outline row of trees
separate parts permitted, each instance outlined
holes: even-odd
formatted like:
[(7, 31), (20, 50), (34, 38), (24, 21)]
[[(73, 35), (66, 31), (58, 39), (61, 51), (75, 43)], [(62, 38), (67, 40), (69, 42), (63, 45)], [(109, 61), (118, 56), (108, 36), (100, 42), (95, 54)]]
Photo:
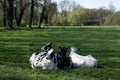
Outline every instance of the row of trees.
[[(108, 10), (106, 7), (102, 6), (101, 8), (97, 9), (87, 9), (77, 4), (75, 4), (75, 2), (71, 0), (63, 0), (60, 2), (62, 6), (61, 7), (63, 8), (59, 8), (61, 12), (60, 12), (53, 16), (52, 20), (52, 24), (55, 25), (64, 25), (62, 26), (67, 25), (79, 26), (84, 25), (118, 25), (120, 24), (119, 20), (120, 22), (120, 14), (119, 10), (118, 12), (115, 12), (115, 8), (112, 2), (111, 4), (110, 2), (109, 6)], [(68, 4), (65, 4), (66, 3)], [(72, 7), (69, 7), (70, 6)]]
[(113, 13), (115, 14), (111, 14), (106, 17), (105, 16), (105, 20), (104, 24), (107, 25), (120, 25), (120, 11), (118, 12)]
[(14, 29), (15, 26), (19, 26), (28, 25), (31, 29), (32, 27), (32, 25), (37, 25), (40, 29), (41, 27), (41, 25), (45, 24), (46, 26), (49, 25), (60, 25), (64, 26), (71, 25), (79, 26), (80, 25), (119, 25), (120, 23), (120, 12), (115, 12), (115, 8), (113, 4), (111, 3), (110, 2), (109, 9), (102, 7), (98, 9), (87, 9), (83, 7), (78, 4), (73, 0), (60, 0), (62, 1), (58, 4), (49, 0), (0, 0), (0, 11), (3, 13), (0, 13), (0, 23), (1, 21), (0, 25), (10, 29)]
[(7, 28), (11, 29), (15, 29), (14, 26), (29, 25), (29, 27), (32, 28), (31, 26), (33, 25), (31, 24), (36, 24), (40, 27), (38, 28), (41, 28), (41, 25), (44, 20), (46, 24), (48, 23), (48, 19), (51, 19), (51, 16), (54, 15), (55, 12), (57, 12), (57, 7), (56, 3), (51, 2), (51, 0), (0, 0), (0, 10), (2, 13), (1, 15), (0, 13), (1, 20), (0, 18), (1, 22), (4, 22), (0, 25), (4, 25)]

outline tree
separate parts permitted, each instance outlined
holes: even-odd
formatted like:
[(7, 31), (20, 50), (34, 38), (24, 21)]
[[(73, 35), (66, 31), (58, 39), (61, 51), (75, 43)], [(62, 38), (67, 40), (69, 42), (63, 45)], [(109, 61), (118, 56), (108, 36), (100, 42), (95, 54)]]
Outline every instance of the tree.
[(114, 13), (116, 9), (114, 5), (113, 6), (113, 2), (110, 2), (109, 6), (109, 10)]
[(110, 14), (112, 14), (112, 12), (103, 6), (104, 7), (102, 7), (98, 9), (86, 9), (88, 13), (89, 17), (88, 22), (87, 20), (87, 25), (103, 25), (105, 20), (105, 17), (109, 15)]
[(3, 0), (0, 0), (1, 6), (2, 4), (3, 16), (3, 23), (6, 28), (7, 25), (7, 1), (5, 0), (1, 1)]
[(39, 28), (41, 28), (41, 25), (44, 20), (45, 22), (45, 24), (48, 28), (48, 21), (50, 24), (51, 20), (49, 20), (53, 18), (52, 17), (57, 11), (57, 7), (56, 3), (52, 3), (51, 0), (44, 0), (42, 8), (42, 10), (39, 23)]
[(58, 14), (54, 14), (54, 15), (51, 20), (52, 25), (56, 25), (55, 26), (59, 25), (59, 23)]
[(48, 12), (48, 24), (51, 25), (52, 25), (52, 21), (51, 23), (52, 20), (52, 17), (58, 13), (57, 8), (57, 3), (53, 2), (52, 1), (49, 5), (48, 10), (49, 14)]
[(14, 0), (7, 0), (8, 2), (8, 6), (9, 6), (7, 10), (7, 14), (8, 24), (9, 29), (15, 29), (13, 26), (13, 17), (14, 19), (13, 14), (13, 10)]
[(68, 16), (74, 8), (76, 8), (77, 5), (74, 0), (61, 0), (59, 4), (59, 10), (60, 8), (59, 12), (60, 12), (59, 16), (63, 17), (61, 18), (60, 19), (60, 23), (61, 23), (63, 24), (60, 24), (64, 26), (69, 25), (68, 18)]
[(61, 12), (60, 17), (61, 15), (60, 22), (62, 26), (66, 26), (68, 22), (67, 20), (68, 12), (69, 10), (70, 12), (69, 4), (70, 6), (70, 0), (61, 0), (60, 4), (59, 2), (59, 7), (61, 11), (59, 12)]
[(71, 12), (78, 4), (73, 0), (61, 0), (58, 6), (58, 7), (61, 13), (62, 12)]
[(112, 25), (113, 19), (113, 14), (108, 15), (106, 18), (105, 16), (105, 20), (104, 24), (107, 25)]
[(29, 1), (27, 0), (15, 0), (15, 3), (13, 4), (17, 5), (13, 8), (15, 9), (14, 11), (15, 17), (14, 15), (16, 22), (17, 26), (20, 26), (21, 24), (22, 19), (24, 14), (25, 9), (29, 6)]
[(113, 14), (108, 15), (105, 19), (105, 23), (103, 24), (108, 25), (120, 25), (120, 11), (118, 12), (116, 12)]
[[(3, 26), (2, 20), (3, 22), (2, 17), (3, 17), (2, 13), (1, 13), (0, 14), (0, 23), (1, 21), (0, 26)], [(2, 12), (1, 5), (0, 8), (0, 12), (1, 12)]]
[(31, 6), (30, 17), (30, 21), (29, 26), (32, 30), (31, 24), (32, 26), (33, 16), (34, 4), (34, 0), (31, 0)]
[(105, 20), (105, 17), (113, 13), (109, 10), (105, 8), (102, 7), (98, 9), (97, 12), (100, 25), (104, 24)]
[(113, 15), (113, 25), (120, 25), (120, 11), (115, 13)]
[(69, 21), (70, 24), (71, 22), (71, 25), (78, 26), (78, 25), (81, 26), (82, 25), (88, 20), (89, 16), (86, 10), (83, 8), (77, 7), (79, 8), (74, 9), (69, 15), (69, 19), (68, 17)]
[(49, 23), (48, 22), (48, 17), (47, 4), (47, 0), (44, 0), (44, 2), (42, 12), (40, 17), (39, 28), (41, 28), (41, 23), (42, 25), (43, 20), (45, 20), (45, 24)]

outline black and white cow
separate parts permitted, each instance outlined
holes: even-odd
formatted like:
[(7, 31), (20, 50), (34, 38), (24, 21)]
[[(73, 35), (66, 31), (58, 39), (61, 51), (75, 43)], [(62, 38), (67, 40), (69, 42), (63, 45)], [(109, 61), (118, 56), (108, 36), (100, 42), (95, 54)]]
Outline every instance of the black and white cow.
[(43, 50), (43, 52), (37, 53), (36, 52), (32, 54), (32, 55), (29, 60), (32, 68), (34, 69), (36, 67), (42, 67), (42, 69), (55, 69), (56, 71), (57, 68), (62, 69), (67, 68), (71, 68), (72, 66), (72, 62), (70, 57), (66, 56), (67, 48), (64, 47), (60, 48), (60, 50), (57, 54), (52, 47), (52, 43), (47, 43), (49, 44), (45, 44), (41, 49)]
[(55, 66), (55, 62), (54, 64), (51, 60), (46, 59), (48, 51), (52, 48), (52, 43), (47, 43), (49, 44), (45, 44), (41, 49), (44, 51), (39, 53), (35, 52), (33, 53), (29, 60), (30, 63), (32, 68), (34, 69), (36, 67), (42, 67), (42, 69), (57, 69), (56, 64)]
[(52, 48), (48, 51), (47, 56), (46, 58), (50, 60), (56, 64), (57, 68), (62, 69), (67, 68), (71, 68), (72, 67), (72, 63), (71, 58), (66, 56), (67, 48), (63, 47), (62, 47), (58, 53), (54, 52), (54, 49)]

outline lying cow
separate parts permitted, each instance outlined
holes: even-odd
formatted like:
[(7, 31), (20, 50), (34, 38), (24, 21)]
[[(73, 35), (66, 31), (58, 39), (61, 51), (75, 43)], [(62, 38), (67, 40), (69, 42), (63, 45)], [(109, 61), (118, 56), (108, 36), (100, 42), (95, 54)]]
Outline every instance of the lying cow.
[[(46, 59), (48, 51), (52, 48), (51, 44), (52, 46), (52, 43), (47, 43), (49, 44), (44, 45), (41, 49), (44, 51), (39, 53), (35, 52), (33, 53), (29, 60), (29, 61), (31, 65), (31, 66), (33, 69), (37, 67), (42, 67), (42, 69), (57, 69), (54, 63), (50, 60)], [(54, 68), (54, 66), (55, 66), (55, 67)]]
[(93, 67), (97, 65), (97, 60), (91, 55), (83, 56), (76, 53), (77, 49), (78, 51), (79, 49), (72, 47), (71, 48), (70, 55), (69, 56), (71, 57), (73, 65), (73, 67)]

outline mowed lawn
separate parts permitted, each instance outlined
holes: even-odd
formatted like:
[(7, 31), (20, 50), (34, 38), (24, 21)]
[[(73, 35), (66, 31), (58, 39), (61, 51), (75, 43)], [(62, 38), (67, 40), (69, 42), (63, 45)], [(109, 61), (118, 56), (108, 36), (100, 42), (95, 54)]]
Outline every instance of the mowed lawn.
[[(91, 28), (87, 27), (85, 28), (58, 28), (40, 29), (26, 30), (6, 31), (1, 31), (0, 34), (0, 80), (120, 80), (120, 29), (119, 27), (115, 28), (116, 27), (104, 28)], [(43, 70), (40, 68), (32, 70), (29, 63), (29, 58), (33, 52), (38, 52), (42, 51), (39, 49), (45, 44), (51, 41), (56, 52), (60, 49), (57, 47), (62, 46), (69, 47), (73, 46), (81, 49), (77, 53), (83, 55), (88, 55), (90, 54), (94, 56), (98, 61), (98, 67), (94, 68), (79, 68), (67, 69), (59, 70), (61, 69), (55, 70)], [(67, 54), (69, 55), (69, 50)]]

